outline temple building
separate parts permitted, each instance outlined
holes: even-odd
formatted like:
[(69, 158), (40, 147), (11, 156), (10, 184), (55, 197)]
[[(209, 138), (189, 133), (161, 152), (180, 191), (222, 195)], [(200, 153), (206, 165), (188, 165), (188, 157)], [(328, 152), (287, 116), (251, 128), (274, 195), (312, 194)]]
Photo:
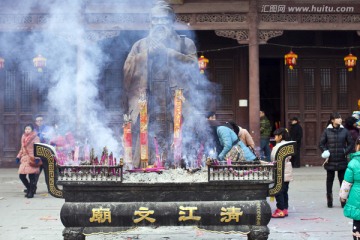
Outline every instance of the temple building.
[[(331, 112), (339, 112), (344, 119), (359, 108), (360, 94), (360, 69), (354, 59), (352, 69), (344, 59), (347, 55), (360, 56), (360, 1), (351, 0), (293, 0), (169, 0), (176, 14), (175, 31), (194, 41), (199, 58), (202, 54), (209, 62), (204, 74), (213, 84), (213, 88), (203, 90), (212, 92), (211, 106), (203, 111), (215, 111), (219, 120), (234, 120), (249, 131), (258, 146), (260, 142), (260, 127), (259, 110), (264, 110), (274, 129), (278, 126), (289, 127), (291, 118), (297, 116), (304, 131), (300, 164), (321, 165), (321, 152), (318, 146), (321, 135)], [(55, 50), (49, 47), (53, 38), (72, 49), (73, 56), (64, 60), (71, 62), (74, 88), (79, 86), (77, 74), (88, 70), (82, 62), (88, 47), (99, 44), (106, 49), (106, 59), (96, 62), (100, 70), (97, 74), (100, 85), (98, 97), (105, 107), (104, 113), (110, 120), (109, 125), (118, 135), (118, 141), (121, 142), (121, 128), (124, 118), (124, 63), (134, 43), (148, 34), (149, 24), (149, 11), (153, 1), (137, 0), (91, 0), (81, 1), (80, 8), (73, 12), (54, 11), (49, 4), (24, 4), (19, 0), (3, 0), (0, 14), (0, 167), (15, 167), (15, 159), (20, 147), (20, 141), (24, 125), (33, 122), (36, 115), (41, 114), (50, 123), (55, 117), (61, 122), (67, 122), (63, 115), (52, 116), (48, 96), (54, 83), (50, 79), (62, 56), (57, 59), (50, 59), (48, 53)], [(71, 17), (77, 19), (77, 25), (82, 25), (81, 41), (75, 40), (70, 32), (67, 20)], [(291, 51), (298, 56), (286, 64), (283, 57)], [(71, 99), (79, 110), (87, 103), (83, 100)], [(43, 67), (36, 58), (40, 53), (47, 61)], [(56, 31), (50, 31), (48, 27), (50, 21)], [(37, 36), (39, 32), (43, 33), (41, 38)]]

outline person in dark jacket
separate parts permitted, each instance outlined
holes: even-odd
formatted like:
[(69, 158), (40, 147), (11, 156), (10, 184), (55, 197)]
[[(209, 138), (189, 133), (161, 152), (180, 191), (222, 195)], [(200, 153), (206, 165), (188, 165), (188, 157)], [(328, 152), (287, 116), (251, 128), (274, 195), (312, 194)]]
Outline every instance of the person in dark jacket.
[(299, 119), (297, 117), (293, 117), (291, 120), (290, 133), (290, 137), (292, 141), (296, 141), (297, 145), (296, 150), (296, 155), (294, 155), (291, 159), (292, 167), (295, 168), (300, 168), (300, 151), (301, 143), (303, 135), (303, 130), (299, 123)]
[(322, 134), (320, 141), (319, 147), (323, 152), (322, 156), (327, 159), (324, 164), (324, 168), (325, 168), (327, 172), (326, 187), (327, 204), (330, 209), (333, 205), (333, 198), (332, 191), (333, 183), (335, 176), (335, 171), (339, 172), (338, 173), (338, 178), (340, 186), (344, 178), (345, 171), (347, 167), (348, 162), (347, 161), (346, 155), (350, 153), (354, 146), (354, 144), (351, 136), (347, 129), (343, 127), (341, 115), (338, 113), (332, 113), (328, 122), (328, 126), (327, 127)]
[[(344, 127), (349, 131), (351, 136), (352, 136), (353, 141), (355, 142), (359, 136), (359, 130), (356, 126), (356, 122), (358, 121), (355, 117), (351, 116), (345, 119), (345, 123)], [(354, 153), (355, 151), (355, 149), (352, 149), (351, 153)]]
[[(38, 133), (37, 134), (39, 138), (41, 143), (44, 143), (49, 144), (52, 133), (53, 135), (53, 131), (52, 127), (48, 126), (49, 125), (44, 124), (44, 117), (41, 115), (37, 115), (35, 118), (35, 122), (34, 131)], [(40, 170), (38, 174), (36, 174), (35, 185), (35, 192), (36, 194), (37, 185), (39, 178), (43, 170), (43, 166), (41, 164), (40, 169)], [(24, 190), (25, 193), (28, 190)]]

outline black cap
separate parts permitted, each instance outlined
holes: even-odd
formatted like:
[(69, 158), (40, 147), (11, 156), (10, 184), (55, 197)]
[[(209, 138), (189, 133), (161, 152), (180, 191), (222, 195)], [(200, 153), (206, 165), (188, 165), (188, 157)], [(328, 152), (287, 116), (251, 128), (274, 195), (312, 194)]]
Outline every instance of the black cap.
[(207, 117), (205, 118), (207, 118), (211, 117), (215, 115), (215, 112), (211, 111), (207, 112), (205, 116)]
[(295, 116), (290, 119), (291, 121), (296, 120), (294, 121), (299, 121), (298, 117)]

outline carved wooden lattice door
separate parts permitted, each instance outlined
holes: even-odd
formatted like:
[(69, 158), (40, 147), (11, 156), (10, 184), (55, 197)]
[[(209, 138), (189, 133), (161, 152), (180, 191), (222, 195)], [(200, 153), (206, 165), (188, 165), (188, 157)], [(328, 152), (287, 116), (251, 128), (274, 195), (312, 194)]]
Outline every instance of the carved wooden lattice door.
[(285, 69), (285, 116), (287, 123), (292, 116), (298, 116), (301, 122), (300, 123), (303, 128), (303, 133), (301, 163), (318, 164), (321, 162), (318, 146), (320, 138), (331, 112), (339, 112), (344, 119), (351, 113), (350, 104), (350, 99), (348, 96), (351, 76), (343, 66), (341, 61), (337, 60), (324, 59), (326, 60), (302, 60), (294, 70)]
[(20, 148), (20, 141), (24, 126), (29, 123), (34, 123), (34, 113), (46, 114), (48, 107), (46, 102), (47, 90), (48, 92), (47, 83), (48, 73), (39, 73), (35, 71), (23, 71), (18, 68), (19, 64), (9, 64), (10, 67), (0, 72), (0, 83), (2, 87), (0, 91), (0, 95), (2, 99), (0, 102), (0, 115), (1, 119), (0, 126), (2, 133), (0, 137), (0, 167), (9, 166), (13, 166), (14, 164), (15, 158)]
[(235, 112), (235, 107), (234, 105), (236, 89), (236, 83), (234, 69), (234, 60), (229, 58), (223, 59), (218, 59), (214, 58), (212, 61), (211, 74), (211, 81), (215, 82), (216, 84), (214, 91), (214, 96), (217, 96), (213, 100), (211, 109), (216, 109), (217, 118), (222, 121), (223, 120), (236, 119)]

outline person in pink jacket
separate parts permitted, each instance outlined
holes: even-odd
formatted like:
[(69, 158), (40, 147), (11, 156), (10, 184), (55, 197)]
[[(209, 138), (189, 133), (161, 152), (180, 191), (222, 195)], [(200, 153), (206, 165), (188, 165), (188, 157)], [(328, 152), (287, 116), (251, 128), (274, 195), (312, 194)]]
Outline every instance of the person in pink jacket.
[[(35, 159), (34, 158), (34, 143), (39, 143), (40, 141), (36, 131), (35, 132), (32, 124), (27, 124), (24, 129), (24, 133), (21, 139), (21, 148), (18, 154), (17, 153), (16, 163), (20, 164), (18, 172), (19, 173), (19, 177), (22, 182), (26, 188), (26, 193), (25, 197), (29, 198), (33, 198), (36, 187), (36, 175), (39, 174), (39, 166), (33, 166), (32, 159), (34, 160), (35, 164), (40, 164), (40, 159)], [(29, 175), (29, 180), (27, 179), (27, 175)]]
[(243, 128), (239, 126), (239, 132), (238, 136), (239, 138), (245, 145), (253, 150), (255, 149), (255, 145), (254, 141), (252, 137), (248, 131), (248, 130)]

